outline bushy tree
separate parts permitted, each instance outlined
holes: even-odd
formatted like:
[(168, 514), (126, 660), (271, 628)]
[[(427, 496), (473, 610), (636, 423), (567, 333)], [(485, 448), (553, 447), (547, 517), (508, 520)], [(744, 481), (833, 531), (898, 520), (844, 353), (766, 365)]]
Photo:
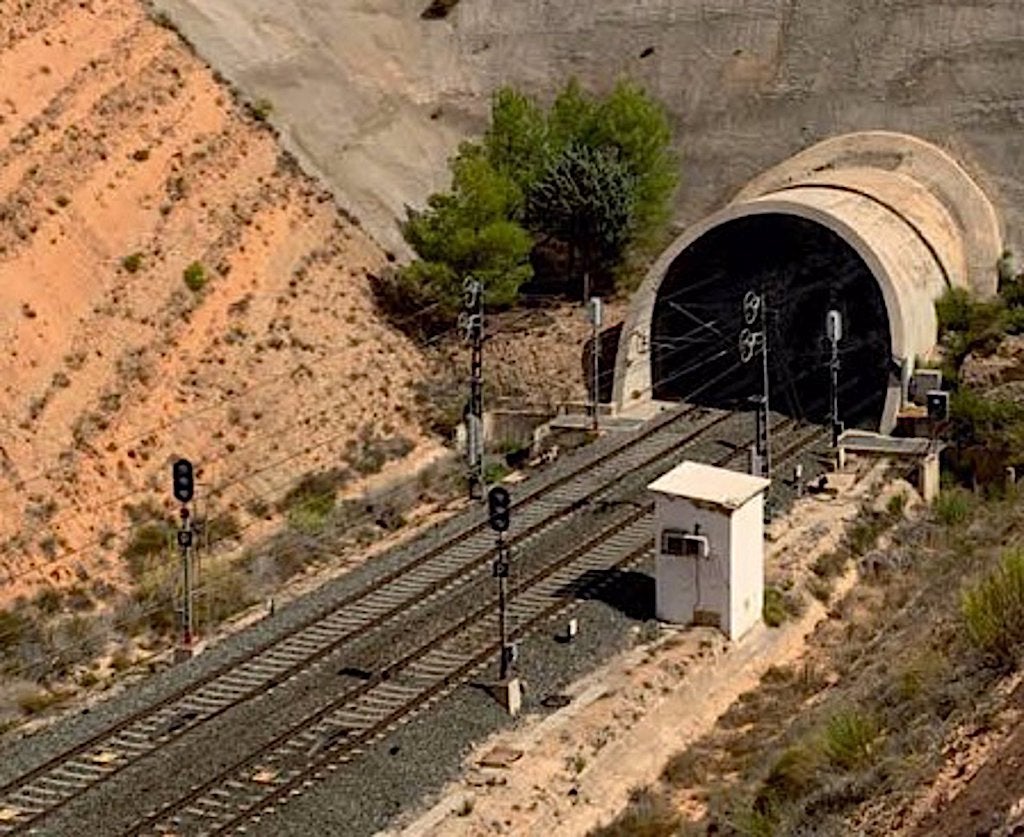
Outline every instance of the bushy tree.
[(509, 177), (518, 187), (524, 195), (540, 175), (547, 161), (548, 153), (548, 126), (543, 112), (535, 102), (524, 94), (511, 88), (502, 88), (496, 92), (492, 100), (491, 124), (484, 137), (483, 144), (486, 157), (496, 171)]
[(663, 107), (652, 99), (639, 87), (627, 81), (621, 81), (597, 109), (594, 119), (592, 145), (604, 148), (615, 148), (634, 178), (634, 206), (633, 243), (644, 246), (656, 245), (670, 219), (671, 201), (678, 184), (678, 161), (671, 148), (672, 134), (667, 115)]
[(529, 193), (526, 217), (531, 225), (566, 243), (569, 248), (570, 273), (604, 271), (615, 266), (631, 236), (635, 217), (636, 201), (636, 178), (612, 148), (596, 148), (573, 141), (546, 169)]
[(487, 303), (493, 306), (509, 305), (516, 300), (519, 286), (533, 274), (528, 259), (533, 243), (531, 235), (513, 219), (522, 212), (523, 196), (513, 180), (493, 167), (480, 145), (465, 144), (452, 162), (453, 184), (451, 192), (432, 195), (424, 211), (410, 210), (402, 234), (421, 258), (395, 272), (379, 289), (390, 309), (409, 314), (429, 308), (432, 315), (420, 323), (428, 328), (450, 324), (460, 312), (463, 280), (472, 275), (484, 284)]
[(545, 112), (533, 98), (511, 88), (498, 89), (492, 100), (491, 123), (480, 144), (465, 143), (451, 162), (453, 180), (450, 192), (432, 195), (423, 211), (410, 211), (402, 232), (421, 260), (396, 272), (381, 290), (392, 310), (415, 311), (431, 305), (440, 323), (450, 323), (458, 314), (463, 280), (471, 274), (484, 282), (488, 305), (504, 305), (515, 301), (520, 285), (533, 275), (528, 257), (536, 242), (561, 244), (568, 255), (568, 278), (577, 281), (588, 271), (606, 279), (659, 243), (669, 219), (671, 199), (677, 183), (676, 160), (671, 150), (671, 132), (665, 110), (636, 85), (622, 80), (605, 98), (592, 97), (571, 79)]
[[(527, 197), (529, 227), (540, 236), (558, 239), (568, 247), (570, 279), (578, 279), (585, 270), (609, 276), (632, 257), (643, 256), (660, 243), (669, 218), (671, 199), (678, 181), (677, 161), (671, 150), (671, 132), (666, 112), (638, 86), (621, 80), (605, 99), (588, 96), (575, 80), (571, 80), (555, 99), (547, 115), (543, 176), (530, 183), (519, 183)], [(589, 216), (591, 222), (582, 226), (565, 224), (565, 199), (559, 199), (554, 184), (568, 179), (594, 193), (584, 201), (578, 200), (576, 216)], [(575, 189), (568, 194), (578, 198)]]

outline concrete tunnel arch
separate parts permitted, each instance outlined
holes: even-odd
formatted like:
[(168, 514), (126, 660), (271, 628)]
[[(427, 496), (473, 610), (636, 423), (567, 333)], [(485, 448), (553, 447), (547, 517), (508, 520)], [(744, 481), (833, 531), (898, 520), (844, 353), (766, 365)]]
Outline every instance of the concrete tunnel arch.
[[(632, 300), (618, 346), (613, 397), (615, 408), (621, 411), (664, 396), (665, 371), (681, 360), (667, 357), (679, 347), (664, 348), (668, 335), (680, 345), (695, 338), (667, 308), (693, 305), (704, 312), (736, 309), (734, 297), (767, 281), (735, 254), (751, 240), (761, 242), (771, 259), (786, 259), (785, 253), (768, 253), (774, 247), (795, 246), (793, 276), (775, 294), (773, 310), (786, 307), (795, 298), (816, 292), (814, 322), (799, 322), (799, 329), (824, 329), (822, 305), (853, 306), (860, 329), (873, 332), (874, 346), (865, 338), (853, 359), (861, 365), (884, 368), (855, 370), (869, 387), (884, 389), (859, 420), (887, 432), (894, 424), (901, 401), (901, 376), (918, 358), (932, 355), (938, 338), (934, 302), (948, 287), (965, 287), (986, 298), (997, 291), (996, 263), (1002, 250), (1001, 228), (991, 203), (969, 174), (948, 153), (916, 137), (888, 132), (865, 132), (832, 138), (803, 151), (750, 182), (730, 204), (684, 231), (656, 261)], [(823, 277), (819, 293), (805, 279), (810, 268), (795, 261), (810, 258), (801, 249), (819, 247), (818, 261), (834, 259), (855, 276), (842, 282)], [(725, 347), (740, 328), (727, 317), (706, 321), (714, 324)], [(687, 376), (676, 398), (701, 388), (701, 374), (683, 371)], [(707, 266), (717, 259), (734, 267), (726, 280)], [(801, 335), (805, 348), (817, 337)]]

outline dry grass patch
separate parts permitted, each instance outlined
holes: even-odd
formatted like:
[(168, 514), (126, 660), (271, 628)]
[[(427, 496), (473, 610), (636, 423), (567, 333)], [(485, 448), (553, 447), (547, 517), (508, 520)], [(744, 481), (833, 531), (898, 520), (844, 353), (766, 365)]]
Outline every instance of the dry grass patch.
[(634, 788), (630, 793), (628, 808), (615, 820), (609, 824), (590, 831), (588, 837), (670, 837), (677, 834), (682, 822), (670, 799), (664, 794), (649, 788)]

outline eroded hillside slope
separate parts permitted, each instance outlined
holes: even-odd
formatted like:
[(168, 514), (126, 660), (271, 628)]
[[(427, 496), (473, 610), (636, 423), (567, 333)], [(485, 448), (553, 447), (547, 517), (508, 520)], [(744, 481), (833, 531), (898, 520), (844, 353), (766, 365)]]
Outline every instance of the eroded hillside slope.
[(173, 33), (154, 22), (135, 0), (0, 0), (0, 317), (5, 374), (0, 390), (0, 567), (5, 599), (45, 584), (83, 584), (123, 577), (119, 554), (144, 508), (169, 512), (169, 460), (186, 454), (200, 466), (201, 493), (215, 512), (232, 512), (242, 527), (258, 524), (297, 476), (329, 468), (351, 469), (355, 477), (379, 469), (383, 459), (427, 456), (431, 450), (408, 411), (411, 383), (424, 367), (416, 349), (376, 314), (366, 275), (381, 268), (385, 256), (353, 223), (338, 215), (330, 196), (281, 155), (271, 131), (233, 97)]

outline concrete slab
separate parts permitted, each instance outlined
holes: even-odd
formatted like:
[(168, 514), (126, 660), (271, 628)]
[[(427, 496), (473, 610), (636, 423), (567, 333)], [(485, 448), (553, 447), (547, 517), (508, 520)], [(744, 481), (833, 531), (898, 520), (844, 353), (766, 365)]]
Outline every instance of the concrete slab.
[[(554, 430), (579, 430), (584, 431), (592, 429), (592, 417), (576, 414), (555, 416), (548, 424)], [(637, 430), (644, 424), (644, 420), (639, 418), (624, 418), (620, 416), (602, 416), (599, 420), (599, 430), (619, 432)]]

